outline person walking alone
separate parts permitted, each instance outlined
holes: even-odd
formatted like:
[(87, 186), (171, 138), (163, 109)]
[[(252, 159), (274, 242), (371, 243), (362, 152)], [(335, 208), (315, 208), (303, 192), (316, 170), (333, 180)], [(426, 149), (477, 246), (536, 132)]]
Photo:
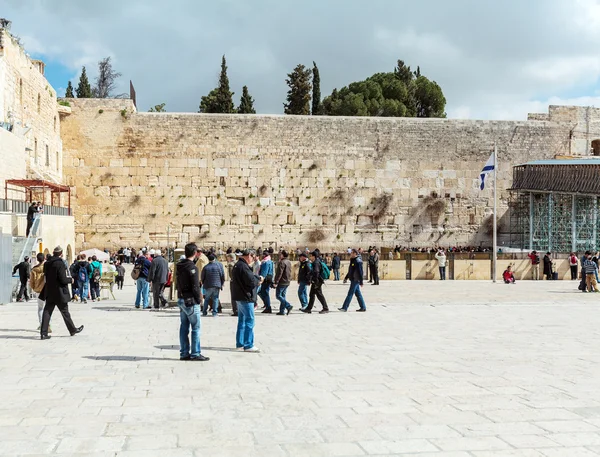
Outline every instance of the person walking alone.
[(435, 255), (436, 260), (438, 261), (438, 265), (440, 277), (440, 280), (446, 280), (446, 268), (447, 258), (445, 252), (443, 248), (440, 248), (436, 254)]
[(27, 288), (27, 284), (30, 277), (30, 268), (29, 257), (25, 256), (23, 261), (18, 264), (13, 268), (12, 272), (13, 276), (18, 270), (20, 282), (20, 288), (17, 295), (17, 302), (22, 302), (24, 297), (26, 303), (29, 299)]
[(122, 290), (123, 288), (125, 272), (125, 269), (121, 262), (116, 263), (116, 268), (117, 274), (115, 279), (118, 290)]
[(276, 298), (280, 303), (280, 309), (277, 315), (289, 315), (293, 307), (286, 299), (286, 293), (291, 281), (292, 269), (291, 263), (288, 259), (288, 251), (282, 250), (279, 255), (279, 260), (277, 264), (275, 279), (274, 284), (276, 287)]
[(219, 295), (222, 290), (225, 279), (224, 269), (222, 264), (216, 260), (215, 254), (209, 253), (207, 257), (209, 262), (203, 269), (201, 273), (201, 282), (206, 295), (205, 294), (204, 304), (202, 312), (203, 316), (207, 316), (208, 309), (209, 305), (212, 305), (212, 316), (217, 318), (219, 309)]
[(353, 249), (351, 253), (351, 257), (349, 269), (344, 281), (345, 284), (350, 279), (350, 287), (346, 298), (342, 306), (339, 310), (346, 313), (354, 295), (357, 298), (359, 305), (357, 312), (366, 312), (366, 305), (360, 288), (363, 286), (363, 264), (362, 259), (358, 254), (358, 250)]
[(258, 292), (258, 296), (260, 297), (264, 304), (264, 309), (261, 313), (272, 313), (270, 294), (271, 285), (273, 284), (274, 268), (269, 252), (265, 250), (263, 259), (260, 266), (259, 275), (262, 279), (262, 281)]
[(232, 300), (236, 301), (238, 309), (238, 323), (236, 335), (236, 349), (248, 352), (259, 352), (258, 348), (254, 346), (254, 331), (255, 323), (254, 304), (257, 287), (262, 280), (252, 272), (251, 264), (256, 256), (256, 252), (251, 249), (245, 249), (232, 270), (232, 279), (231, 288)]
[(311, 280), (311, 276), (312, 266), (308, 259), (308, 255), (304, 252), (300, 252), (299, 257), (298, 286), (298, 296), (302, 310), (306, 309), (308, 305), (308, 296), (307, 289), (310, 284)]
[(337, 252), (334, 252), (334, 254), (332, 260), (332, 268), (334, 275), (334, 281), (339, 281), (340, 279), (340, 271), (341, 259)]
[(45, 295), (46, 301), (43, 314), (40, 338), (44, 340), (52, 338), (48, 334), (51, 317), (55, 307), (58, 307), (67, 328), (71, 336), (74, 336), (83, 330), (84, 326), (76, 327), (72, 320), (68, 307), (68, 303), (71, 297), (67, 286), (73, 282), (66, 264), (62, 258), (63, 252), (62, 247), (58, 246), (53, 250), (53, 255), (44, 265), (45, 287)]
[(571, 280), (577, 280), (578, 266), (578, 261), (577, 257), (574, 252), (571, 252), (569, 256), (569, 261), (571, 277)]
[[(43, 312), (45, 304), (45, 289), (44, 291), (45, 282), (44, 271), (45, 257), (43, 253), (38, 253), (36, 257), (38, 264), (31, 269), (30, 284), (33, 291), (38, 294), (37, 300), (38, 308), (38, 312), (39, 326), (37, 330), (40, 332), (43, 318)], [(48, 333), (52, 333), (50, 326), (48, 327)]]
[[(178, 306), (180, 309), (180, 329), (179, 333), (180, 345), (180, 360), (185, 361), (208, 361), (210, 357), (206, 357), (201, 354), (200, 337), (200, 328), (201, 324), (200, 309), (202, 302), (198, 269), (194, 262), (197, 251), (197, 246), (193, 243), (189, 243), (184, 247), (185, 258), (179, 261), (176, 266), (177, 275), (176, 275), (178, 299)], [(191, 344), (190, 341), (190, 328), (191, 330)]]
[(149, 268), (147, 281), (152, 284), (153, 304), (155, 309), (159, 309), (159, 307), (166, 307), (168, 302), (164, 295), (165, 285), (167, 281), (168, 271), (169, 270), (167, 261), (162, 255), (160, 250), (156, 250), (154, 253), (154, 257)]
[(370, 276), (372, 281), (372, 285), (379, 285), (379, 276), (378, 272), (379, 264), (379, 260), (380, 256), (376, 248), (374, 247), (370, 250), (369, 260)]
[(318, 299), (322, 306), (322, 310), (318, 314), (325, 314), (330, 312), (325, 298), (322, 291), (322, 288), (324, 281), (321, 274), (322, 268), (319, 250), (315, 250), (311, 253), (312, 269), (310, 279), (311, 285), (309, 297), (309, 302), (307, 308), (300, 310), (305, 313), (310, 314), (314, 305), (315, 299)]

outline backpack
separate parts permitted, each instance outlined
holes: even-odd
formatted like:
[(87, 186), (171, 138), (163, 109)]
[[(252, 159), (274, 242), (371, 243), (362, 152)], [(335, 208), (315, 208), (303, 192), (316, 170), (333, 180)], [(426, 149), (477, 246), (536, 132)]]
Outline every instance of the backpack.
[(321, 265), (321, 269), (320, 273), (321, 279), (325, 280), (329, 280), (330, 276), (330, 270), (329, 268), (323, 260), (319, 259), (320, 265)]
[(140, 277), (142, 269), (142, 263), (136, 263), (131, 273), (131, 275), (132, 279), (136, 280)]
[(87, 273), (87, 268), (84, 266), (80, 266), (78, 271), (77, 276), (79, 282), (83, 283), (87, 282), (88, 278)]
[(100, 281), (101, 275), (100, 270), (96, 267), (92, 266), (93, 270), (92, 275), (92, 281), (95, 283), (99, 283)]

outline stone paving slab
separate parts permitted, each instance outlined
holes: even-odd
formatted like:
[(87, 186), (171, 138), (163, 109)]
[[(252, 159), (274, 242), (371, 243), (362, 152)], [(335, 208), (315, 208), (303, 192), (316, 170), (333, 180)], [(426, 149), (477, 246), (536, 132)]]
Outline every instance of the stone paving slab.
[[(364, 287), (368, 313), (337, 312), (348, 287), (333, 282), (324, 287), (332, 313), (305, 315), (295, 311), (289, 316), (257, 315), (256, 340), (260, 355), (233, 351), (236, 319), (227, 315), (202, 318), (202, 353), (212, 358), (208, 363), (179, 362), (177, 309), (155, 312), (132, 309), (134, 287), (130, 284), (116, 294), (118, 300), (70, 305), (76, 325), (85, 324), (85, 332), (70, 338), (58, 312), (53, 318), (53, 339), (39, 341), (35, 302), (0, 306), (0, 455), (5, 456), (223, 456), (344, 456), (389, 455), (432, 457), (501, 457), (508, 456), (563, 457), (600, 455), (600, 350), (600, 295), (577, 293), (575, 282), (559, 281), (520, 282), (513, 286), (474, 281), (392, 281)], [(294, 285), (287, 296), (297, 306)], [(229, 301), (227, 287), (222, 300)]]

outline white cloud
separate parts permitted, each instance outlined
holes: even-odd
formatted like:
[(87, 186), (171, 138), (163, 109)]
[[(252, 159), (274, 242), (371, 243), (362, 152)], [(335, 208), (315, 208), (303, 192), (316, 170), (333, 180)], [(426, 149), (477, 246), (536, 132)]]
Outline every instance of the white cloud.
[(600, 3), (596, 0), (504, 0), (500, 2), (482, 2), (478, 0), (434, 0), (408, 3), (395, 0), (372, 0), (366, 7), (364, 0), (304, 0), (300, 8), (297, 2), (274, 0), (235, 1), (157, 0), (105, 0), (100, 9), (95, 2), (63, 0), (59, 2), (4, 0), (2, 14), (13, 21), (13, 30), (22, 36), (30, 53), (40, 53), (78, 73), (82, 65), (87, 65), (91, 81), (95, 77), (94, 65), (101, 57), (112, 56), (116, 70), (124, 73), (118, 92), (127, 90), (129, 78), (135, 83), (141, 110), (164, 101), (170, 111), (196, 111), (201, 97), (215, 86), (222, 54), (227, 54), (231, 87), (237, 98), (243, 85), (248, 85), (260, 113), (281, 113), (287, 89), (285, 77), (299, 62), (311, 66), (314, 59), (320, 67), (323, 97), (333, 89), (382, 71), (391, 71), (399, 58), (441, 85), (448, 101), (447, 112), (452, 117), (525, 119), (529, 111), (546, 111), (548, 101), (574, 102), (597, 101), (595, 91), (600, 73), (598, 46), (600, 39)]

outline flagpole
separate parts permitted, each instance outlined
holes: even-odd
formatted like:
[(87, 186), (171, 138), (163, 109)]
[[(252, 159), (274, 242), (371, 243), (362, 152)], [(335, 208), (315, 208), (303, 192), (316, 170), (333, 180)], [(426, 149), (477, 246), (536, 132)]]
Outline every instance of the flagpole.
[(498, 165), (497, 160), (497, 147), (495, 142), (494, 144), (494, 166), (493, 173), (494, 171), (493, 181), (494, 179), (493, 196), (494, 203), (493, 210), (493, 266), (492, 270), (493, 274), (493, 283), (496, 283), (497, 267), (497, 169)]

